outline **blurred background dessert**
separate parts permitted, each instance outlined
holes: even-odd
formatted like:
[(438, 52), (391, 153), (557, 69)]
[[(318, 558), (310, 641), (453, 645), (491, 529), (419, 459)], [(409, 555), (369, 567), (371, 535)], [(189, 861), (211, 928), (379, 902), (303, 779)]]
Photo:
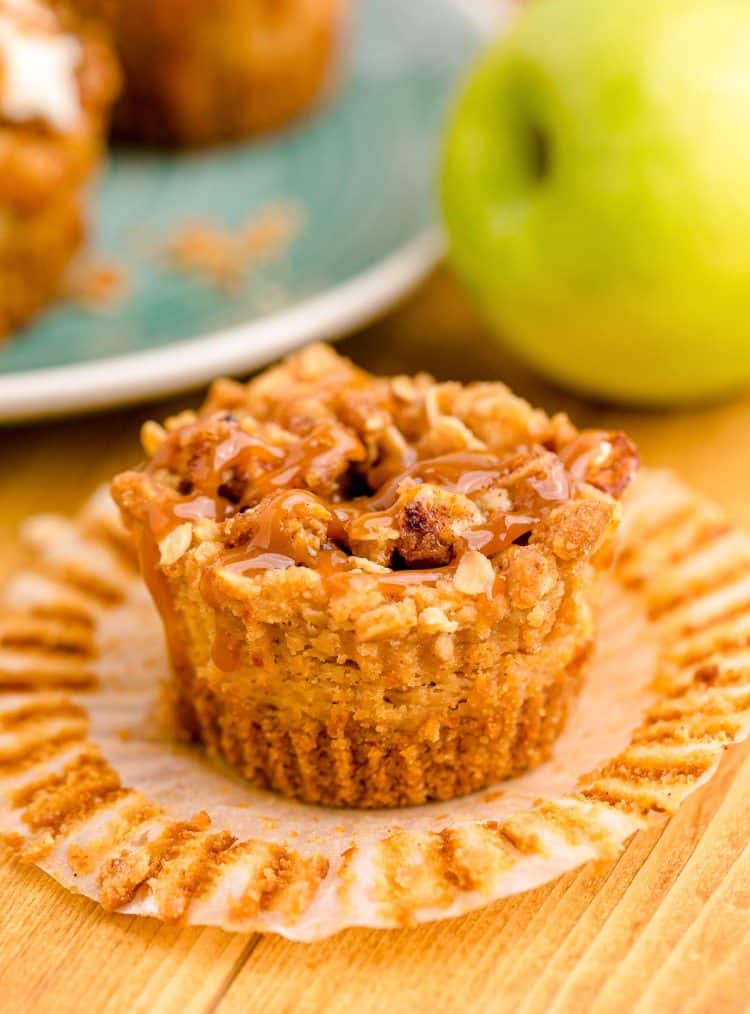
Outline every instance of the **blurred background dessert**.
[(29, 0), (0, 0), (0, 338), (26, 321), (59, 293), (67, 266), (85, 237), (85, 187), (100, 162), (111, 103), (118, 89), (119, 76), (114, 57), (97, 29), (79, 23), (66, 8)]
[(201, 145), (248, 136), (279, 126), (309, 109), (320, 97), (330, 79), (342, 25), (345, 0), (124, 0), (73, 0), (79, 11), (102, 20), (108, 27), (124, 69), (125, 87), (114, 117), (115, 133), (129, 140), (181, 145)]

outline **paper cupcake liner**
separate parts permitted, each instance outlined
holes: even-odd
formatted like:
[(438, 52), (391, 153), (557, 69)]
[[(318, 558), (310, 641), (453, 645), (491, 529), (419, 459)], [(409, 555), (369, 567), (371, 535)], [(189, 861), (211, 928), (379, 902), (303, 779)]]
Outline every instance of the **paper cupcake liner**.
[(389, 811), (336, 810), (307, 806), (251, 786), (192, 747), (171, 742), (156, 716), (169, 712), (163, 699), (168, 670), (159, 621), (135, 570), (132, 553), (106, 494), (97, 494), (74, 523), (51, 515), (29, 519), (23, 533), (36, 561), (8, 584), (0, 611), (0, 834), (25, 860), (36, 863), (64, 886), (117, 911), (241, 931), (274, 931), (294, 940), (312, 940), (354, 925), (389, 927), (451, 917), (544, 883), (591, 859), (613, 858), (636, 830), (677, 809), (687, 795), (712, 775), (725, 748), (750, 733), (750, 538), (729, 525), (720, 511), (665, 472), (645, 472), (627, 497), (620, 558), (603, 588), (596, 647), (585, 671), (585, 687), (549, 762), (524, 775), (451, 802)]

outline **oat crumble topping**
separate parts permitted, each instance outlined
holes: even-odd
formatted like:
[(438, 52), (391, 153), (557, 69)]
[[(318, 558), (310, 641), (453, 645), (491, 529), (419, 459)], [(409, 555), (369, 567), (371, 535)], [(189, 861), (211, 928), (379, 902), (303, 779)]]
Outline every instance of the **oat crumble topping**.
[(535, 545), (549, 546), (561, 560), (593, 553), (613, 515), (615, 498), (624, 491), (638, 463), (634, 446), (623, 433), (578, 432), (564, 415), (549, 417), (517, 398), (501, 384), (437, 384), (429, 376), (374, 378), (323, 346), (313, 346), (246, 385), (217, 381), (199, 415), (185, 414), (167, 421), (166, 429), (148, 423), (143, 441), (152, 458), (145, 471), (118, 477), (114, 493), (126, 510), (137, 510), (133, 490), (152, 494), (151, 525), (160, 543), (173, 528), (211, 522), (212, 537), (228, 551), (223, 562), (242, 574), (302, 565), (323, 571), (365, 571), (364, 560), (390, 572), (454, 570), (466, 554), (479, 554), (512, 570), (512, 547), (524, 547), (523, 559), (536, 560)]

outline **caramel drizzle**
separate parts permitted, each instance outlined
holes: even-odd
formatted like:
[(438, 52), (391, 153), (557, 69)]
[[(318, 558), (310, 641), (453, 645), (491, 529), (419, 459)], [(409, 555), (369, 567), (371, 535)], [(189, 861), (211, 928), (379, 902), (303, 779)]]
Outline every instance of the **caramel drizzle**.
[[(420, 461), (412, 446), (391, 467), (377, 464), (364, 475), (371, 481), (376, 475), (380, 484), (371, 494), (344, 499), (353, 467), (366, 461), (365, 447), (351, 431), (337, 424), (322, 423), (285, 448), (270, 444), (260, 435), (237, 428), (213, 447), (208, 469), (201, 461), (190, 472), (190, 482), (177, 502), (152, 507), (140, 549), (142, 572), (167, 629), (173, 664), (178, 672), (188, 666), (174, 604), (159, 562), (158, 540), (178, 524), (206, 519), (220, 523), (252, 509), (249, 539), (224, 550), (201, 581), (200, 591), (208, 603), (214, 603), (212, 574), (221, 569), (243, 575), (302, 566), (312, 569), (332, 588), (341, 581), (340, 592), (360, 570), (352, 568), (351, 548), (354, 541), (377, 534), (377, 527), (396, 528), (400, 489), (404, 480), (430, 484), (448, 492), (469, 496), (502, 484), (530, 451), (525, 447), (503, 460), (493, 453), (460, 451)], [(609, 433), (584, 433), (558, 456), (557, 468), (513, 482), (513, 511), (496, 510), (486, 521), (466, 531), (454, 546), (450, 564), (368, 574), (385, 594), (401, 596), (412, 586), (434, 584), (453, 575), (464, 552), (473, 549), (493, 558), (523, 537), (529, 535), (549, 511), (572, 496), (593, 467), (605, 469), (612, 450)], [(233, 673), (240, 665), (244, 638), (239, 619), (218, 608), (211, 655), (219, 670)], [(296, 510), (304, 517), (306, 507), (328, 517), (326, 540), (319, 550), (310, 548), (304, 539), (294, 540), (286, 525)], [(174, 455), (184, 448), (180, 436), (192, 437), (190, 425), (167, 440), (149, 466), (149, 471), (162, 468), (181, 473)], [(327, 498), (305, 487), (309, 484), (319, 485), (325, 477), (331, 492)], [(500, 573), (487, 593), (490, 598), (500, 593), (505, 580)]]
[[(324, 497), (304, 488), (308, 479), (326, 475), (332, 461), (358, 465), (366, 459), (364, 448), (355, 435), (338, 424), (322, 423), (289, 447), (273, 447), (257, 434), (237, 429), (214, 447), (210, 469), (201, 473), (188, 494), (170, 508), (152, 512), (151, 529), (159, 538), (178, 523), (207, 519), (221, 522), (253, 507), (253, 529), (249, 540), (223, 553), (212, 569), (228, 569), (240, 574), (304, 565), (317, 571), (325, 578), (351, 571), (351, 541), (372, 536), (378, 527), (393, 527), (399, 506), (399, 490), (405, 479), (428, 483), (447, 491), (470, 496), (492, 486), (501, 486), (519, 460), (515, 455), (503, 460), (491, 453), (461, 451), (414, 462), (388, 478), (371, 494), (343, 500), (340, 474), (330, 497)], [(591, 467), (604, 461), (611, 452), (610, 434), (596, 431), (583, 434), (559, 454), (559, 467), (545, 476), (529, 475), (514, 492), (514, 511), (495, 511), (484, 523), (468, 530), (457, 543), (455, 558), (448, 565), (391, 572), (376, 576), (383, 587), (396, 590), (412, 584), (435, 581), (451, 573), (464, 550), (475, 550), (493, 558), (519, 539), (530, 534), (549, 510), (571, 498)], [(315, 552), (293, 544), (282, 523), (296, 507), (307, 504), (324, 508), (330, 518), (325, 545)], [(173, 441), (167, 441), (148, 468), (175, 467)], [(156, 580), (148, 581), (157, 603), (166, 600)], [(242, 490), (234, 493), (230, 485), (237, 475), (242, 476)], [(144, 562), (147, 573), (153, 569), (153, 559)]]

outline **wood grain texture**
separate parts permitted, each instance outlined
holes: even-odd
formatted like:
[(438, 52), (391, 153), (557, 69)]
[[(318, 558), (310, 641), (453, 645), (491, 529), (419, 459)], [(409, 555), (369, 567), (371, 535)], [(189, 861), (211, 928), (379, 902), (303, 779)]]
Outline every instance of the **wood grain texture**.
[[(314, 945), (292, 944), (273, 937), (235, 936), (215, 930), (165, 928), (152, 920), (106, 915), (85, 899), (70, 896), (38, 870), (22, 866), (0, 846), (0, 1011), (341, 1011), (374, 1012), (475, 1010), (541, 1012), (723, 1012), (750, 1011), (750, 748), (731, 749), (713, 781), (693, 796), (674, 819), (655, 830), (637, 835), (617, 862), (602, 868), (587, 866), (552, 884), (455, 921), (388, 933), (354, 930)], [(734, 520), (750, 528), (750, 400), (669, 415), (601, 410), (546, 386), (500, 354), (449, 277), (439, 272), (398, 313), (343, 343), (343, 350), (366, 366), (384, 372), (427, 368), (443, 379), (505, 379), (520, 392), (548, 408), (569, 410), (580, 424), (625, 427), (636, 437), (649, 464), (670, 466), (725, 507)], [(72, 511), (84, 496), (117, 469), (138, 459), (138, 422), (175, 406), (162, 405), (54, 425), (0, 430), (0, 576), (21, 560), (13, 535), (19, 520), (32, 511)]]

